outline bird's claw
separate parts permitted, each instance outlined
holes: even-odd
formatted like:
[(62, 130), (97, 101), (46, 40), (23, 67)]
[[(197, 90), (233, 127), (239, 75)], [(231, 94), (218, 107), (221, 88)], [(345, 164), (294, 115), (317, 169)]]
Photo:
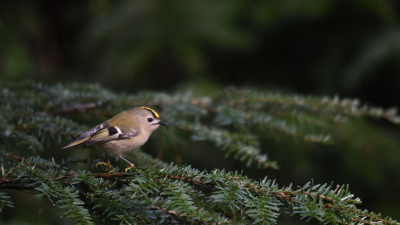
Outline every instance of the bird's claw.
[(96, 164), (96, 168), (98, 165), (102, 165), (107, 166), (111, 169), (112, 166), (111, 165), (109, 161), (107, 163), (103, 162), (99, 162)]
[(125, 173), (129, 172), (127, 171), (133, 168), (134, 166), (132, 163), (130, 167), (125, 169)]

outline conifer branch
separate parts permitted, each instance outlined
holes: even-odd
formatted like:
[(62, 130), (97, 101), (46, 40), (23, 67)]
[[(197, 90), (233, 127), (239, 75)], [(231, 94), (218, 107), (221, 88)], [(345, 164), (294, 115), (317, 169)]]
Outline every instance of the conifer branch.
[[(73, 217), (77, 223), (88, 224), (97, 219), (107, 218), (107, 222), (148, 224), (157, 222), (161, 217), (165, 224), (180, 221), (202, 224), (228, 224), (241, 223), (276, 224), (280, 214), (298, 215), (307, 221), (314, 220), (320, 223), (342, 223), (346, 224), (367, 223), (400, 224), (390, 218), (384, 218), (380, 215), (355, 208), (362, 202), (348, 191), (348, 186), (343, 185), (334, 189), (331, 184), (315, 185), (311, 182), (295, 190), (290, 187), (279, 187), (275, 181), (269, 180), (255, 181), (239, 174), (222, 170), (200, 171), (189, 166), (179, 167), (166, 164), (144, 153), (138, 152), (131, 157), (141, 165), (148, 167), (135, 167), (127, 173), (116, 172), (117, 168), (99, 174), (88, 171), (74, 171), (70, 166), (80, 163), (89, 164), (88, 159), (68, 158), (60, 163), (31, 156), (36, 151), (59, 149), (58, 144), (65, 139), (73, 139), (90, 128), (85, 118), (88, 114), (93, 123), (110, 117), (135, 105), (154, 106), (166, 122), (179, 129), (169, 136), (186, 140), (189, 136), (195, 141), (209, 141), (219, 149), (250, 165), (254, 162), (264, 168), (277, 168), (276, 162), (268, 160), (260, 144), (260, 132), (253, 131), (259, 129), (267, 136), (281, 135), (311, 142), (334, 143), (330, 135), (336, 123), (343, 123), (361, 117), (383, 118), (395, 123), (400, 123), (396, 110), (384, 110), (363, 105), (357, 100), (293, 95), (241, 89), (229, 88), (210, 96), (195, 97), (188, 93), (169, 94), (145, 92), (134, 95), (115, 94), (96, 85), (62, 84), (50, 86), (32, 82), (1, 84), (0, 98), (6, 101), (0, 108), (0, 158), (3, 176), (0, 182), (0, 189), (34, 190), (38, 199), (43, 198), (65, 210), (64, 216)], [(0, 208), (14, 206), (7, 195), (0, 192)]]
[(10, 197), (5, 194), (6, 193), (0, 192), (0, 213), (4, 207), (5, 206), (10, 207), (14, 207), (14, 203), (10, 201)]
[[(31, 181), (40, 180), (44, 182), (37, 190), (42, 193), (39, 198), (47, 196), (58, 196), (68, 199), (59, 203), (66, 203), (73, 210), (78, 210), (72, 206), (73, 201), (78, 204), (77, 200), (69, 200), (77, 194), (70, 188), (60, 189), (62, 183), (71, 183), (75, 185), (82, 183), (88, 186), (92, 193), (91, 197), (96, 204), (94, 208), (109, 205), (113, 206), (113, 213), (119, 210), (118, 219), (137, 218), (133, 215), (126, 217), (124, 208), (119, 208), (124, 205), (129, 205), (124, 201), (137, 201), (134, 199), (145, 197), (154, 192), (158, 193), (162, 196), (176, 196), (162, 206), (151, 206), (162, 208), (169, 213), (180, 215), (189, 220), (211, 221), (206, 210), (200, 210), (195, 206), (189, 206), (195, 203), (189, 196), (194, 196), (198, 195), (198, 189), (188, 184), (196, 184), (206, 188), (213, 187), (214, 192), (206, 198), (214, 199), (214, 203), (226, 204), (229, 208), (240, 211), (240, 213), (255, 217), (257, 222), (270, 223), (275, 223), (281, 208), (286, 206), (277, 203), (279, 198), (294, 206), (295, 213), (302, 214), (309, 218), (314, 217), (310, 213), (317, 209), (323, 214), (331, 212), (326, 210), (334, 209), (337, 215), (342, 215), (353, 221), (366, 222), (380, 221), (389, 224), (400, 224), (390, 219), (383, 219), (375, 214), (367, 214), (353, 207), (355, 203), (360, 203), (359, 199), (351, 200), (352, 196), (344, 185), (339, 191), (332, 189), (332, 185), (316, 185), (310, 186), (310, 182), (299, 190), (293, 190), (289, 187), (285, 188), (278, 188), (277, 184), (273, 181), (265, 179), (258, 183), (240, 175), (216, 170), (209, 173), (202, 172), (186, 167), (169, 166), (161, 171), (152, 171), (148, 169), (136, 168), (130, 173), (82, 173), (52, 174), (43, 176), (43, 172), (37, 170), (33, 164), (21, 165), (21, 170), (25, 171), (27, 175), (34, 176), (29, 178), (19, 175), (15, 178), (6, 178), (0, 179), (0, 188), (7, 188), (7, 184), (13, 184), (9, 187), (15, 188), (18, 183), (22, 184)], [(102, 187), (110, 190), (114, 185), (108, 182), (100, 182), (95, 178), (101, 178), (130, 185), (121, 192), (102, 191)], [(127, 198), (121, 195), (125, 192), (131, 193), (132, 197)], [(239, 220), (229, 210), (224, 213), (232, 216)], [(242, 212), (241, 207), (247, 207), (246, 211)], [(79, 219), (87, 218), (85, 213)], [(325, 217), (320, 217), (321, 221), (326, 221)], [(51, 181), (58, 181), (54, 185)], [(168, 179), (176, 180), (174, 183)], [(147, 183), (151, 179), (153, 183)], [(50, 166), (57, 168), (54, 164)], [(333, 218), (332, 222), (338, 220)], [(53, 193), (57, 190), (57, 195)]]

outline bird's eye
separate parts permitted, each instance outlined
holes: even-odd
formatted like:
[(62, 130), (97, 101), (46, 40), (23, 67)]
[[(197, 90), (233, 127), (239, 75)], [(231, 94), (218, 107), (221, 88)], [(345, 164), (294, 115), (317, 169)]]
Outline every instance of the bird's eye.
[(154, 120), (151, 118), (146, 119), (149, 121), (147, 122), (152, 122)]

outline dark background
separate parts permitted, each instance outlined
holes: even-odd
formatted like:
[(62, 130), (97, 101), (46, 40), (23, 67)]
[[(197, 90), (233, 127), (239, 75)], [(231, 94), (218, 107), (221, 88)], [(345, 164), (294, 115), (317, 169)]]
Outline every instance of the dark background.
[[(22, 1), (1, 1), (0, 6), (0, 80), (33, 80), (51, 84), (62, 82), (98, 83), (114, 92), (134, 94), (144, 90), (172, 92), (186, 90), (199, 94), (209, 94), (228, 86), (251, 87), (268, 90), (282, 90), (292, 93), (358, 98), (364, 103), (388, 108), (400, 106), (400, 32), (399, 1), (381, 0), (315, 0), (247, 1), (241, 0), (219, 1), (204, 0), (192, 1), (119, 1), (103, 0), (81, 1)], [(183, 156), (183, 161), (200, 169), (225, 168), (229, 170), (243, 170), (246, 175), (256, 179), (267, 175), (277, 179), (279, 184), (287, 185), (291, 182), (300, 186), (314, 177), (315, 183), (350, 183), (350, 190), (364, 202), (360, 207), (400, 219), (400, 208), (397, 203), (400, 197), (397, 192), (400, 186), (399, 127), (388, 122), (372, 120), (353, 126), (343, 127), (337, 132), (335, 145), (322, 146), (315, 144), (279, 141), (271, 137), (262, 140), (262, 147), (267, 154), (278, 161), (281, 169), (259, 171), (254, 168), (247, 168), (241, 163), (233, 160), (213, 162), (209, 154), (216, 154), (216, 159), (224, 157), (222, 152)]]

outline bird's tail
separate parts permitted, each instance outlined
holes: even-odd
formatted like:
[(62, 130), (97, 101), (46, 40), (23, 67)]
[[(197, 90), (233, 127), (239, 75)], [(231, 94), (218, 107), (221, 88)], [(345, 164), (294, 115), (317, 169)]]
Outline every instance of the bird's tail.
[(83, 137), (83, 138), (81, 137), (70, 143), (63, 147), (61, 148), (63, 149), (68, 148), (73, 146), (78, 145), (88, 140), (91, 136), (87, 136), (89, 137)]

